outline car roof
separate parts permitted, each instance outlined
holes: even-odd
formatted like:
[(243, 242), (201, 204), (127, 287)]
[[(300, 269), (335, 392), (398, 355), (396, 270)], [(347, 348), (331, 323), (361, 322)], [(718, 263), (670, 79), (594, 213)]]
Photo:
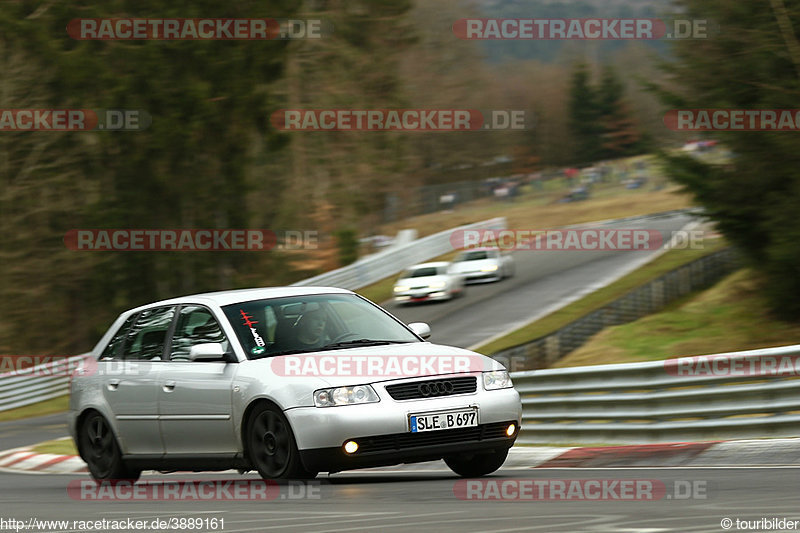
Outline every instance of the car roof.
[(300, 286), (284, 286), (280, 287), (252, 288), (202, 293), (178, 297), (151, 303), (138, 307), (134, 311), (154, 306), (187, 303), (211, 303), (223, 306), (242, 302), (265, 299), (295, 296), (304, 296), (322, 294), (354, 294), (350, 290), (332, 287)]

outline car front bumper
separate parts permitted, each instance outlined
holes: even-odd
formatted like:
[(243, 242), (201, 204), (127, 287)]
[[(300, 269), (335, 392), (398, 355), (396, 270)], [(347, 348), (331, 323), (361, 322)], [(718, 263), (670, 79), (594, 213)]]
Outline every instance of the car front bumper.
[[(346, 453), (342, 446), (303, 450), (299, 451), (301, 459), (307, 470), (322, 472), (336, 472), (345, 470), (438, 460), (450, 455), (499, 451), (512, 447), (519, 432), (519, 422), (514, 420), (484, 425), (472, 428), (453, 429), (419, 433), (405, 433), (358, 438), (359, 450), (352, 454)], [(506, 429), (510, 424), (515, 424), (517, 429), (512, 436), (506, 436)]]
[[(331, 471), (440, 459), (443, 455), (462, 452), (484, 451), (511, 447), (518, 433), (521, 420), (521, 406), (519, 394), (513, 388), (485, 391), (480, 385), (475, 393), (432, 398), (397, 401), (392, 399), (380, 384), (372, 384), (382, 401), (376, 403), (325, 408), (303, 407), (284, 411), (292, 427), (303, 462), (310, 470)], [(464, 428), (415, 433), (410, 432), (409, 415), (474, 407), (478, 410), (478, 428)], [(350, 439), (359, 443), (359, 451), (352, 455), (344, 453), (343, 446)], [(503, 433), (510, 423), (517, 424), (517, 430), (510, 438)]]
[(424, 301), (443, 300), (449, 299), (451, 296), (447, 289), (436, 289), (425, 292), (426, 291), (417, 291), (411, 292), (395, 293), (394, 301), (398, 303), (420, 302)]
[(470, 272), (466, 272), (462, 274), (466, 281), (470, 282), (475, 281), (481, 281), (498, 280), (502, 278), (502, 271), (498, 269), (498, 270), (487, 272), (480, 271)]

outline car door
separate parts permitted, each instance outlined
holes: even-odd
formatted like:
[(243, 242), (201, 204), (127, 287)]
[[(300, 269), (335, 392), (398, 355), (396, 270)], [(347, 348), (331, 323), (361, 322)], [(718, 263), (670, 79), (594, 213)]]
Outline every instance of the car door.
[(167, 454), (203, 454), (234, 453), (237, 449), (232, 413), (233, 380), (238, 364), (219, 361), (190, 361), (190, 351), (192, 346), (205, 343), (221, 343), (226, 353), (230, 348), (230, 344), (212, 311), (201, 305), (185, 305), (180, 308), (164, 371), (161, 375), (158, 389), (159, 423)]
[(164, 363), (162, 359), (166, 339), (176, 311), (175, 305), (143, 310), (136, 315), (125, 335), (118, 357), (100, 360), (98, 370), (103, 382), (103, 394), (114, 415), (124, 454), (163, 454), (164, 450), (158, 426), (158, 376)]

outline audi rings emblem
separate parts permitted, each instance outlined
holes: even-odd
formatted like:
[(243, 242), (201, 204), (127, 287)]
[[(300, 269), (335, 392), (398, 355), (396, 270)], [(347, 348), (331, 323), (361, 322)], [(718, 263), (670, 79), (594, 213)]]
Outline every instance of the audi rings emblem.
[(434, 382), (428, 382), (420, 384), (418, 388), (419, 393), (424, 397), (449, 395), (452, 394), (454, 390), (453, 384), (449, 381), (436, 381)]

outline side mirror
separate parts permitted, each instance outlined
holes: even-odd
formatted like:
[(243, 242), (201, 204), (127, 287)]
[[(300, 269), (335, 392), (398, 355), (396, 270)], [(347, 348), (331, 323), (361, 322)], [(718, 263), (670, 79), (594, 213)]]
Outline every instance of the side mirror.
[(424, 339), (428, 339), (431, 335), (431, 330), (430, 326), (426, 323), (420, 322), (416, 322), (408, 324), (409, 329), (411, 329), (415, 334)]
[(192, 361), (225, 361), (229, 360), (220, 343), (203, 343), (192, 346), (190, 350), (189, 359)]

